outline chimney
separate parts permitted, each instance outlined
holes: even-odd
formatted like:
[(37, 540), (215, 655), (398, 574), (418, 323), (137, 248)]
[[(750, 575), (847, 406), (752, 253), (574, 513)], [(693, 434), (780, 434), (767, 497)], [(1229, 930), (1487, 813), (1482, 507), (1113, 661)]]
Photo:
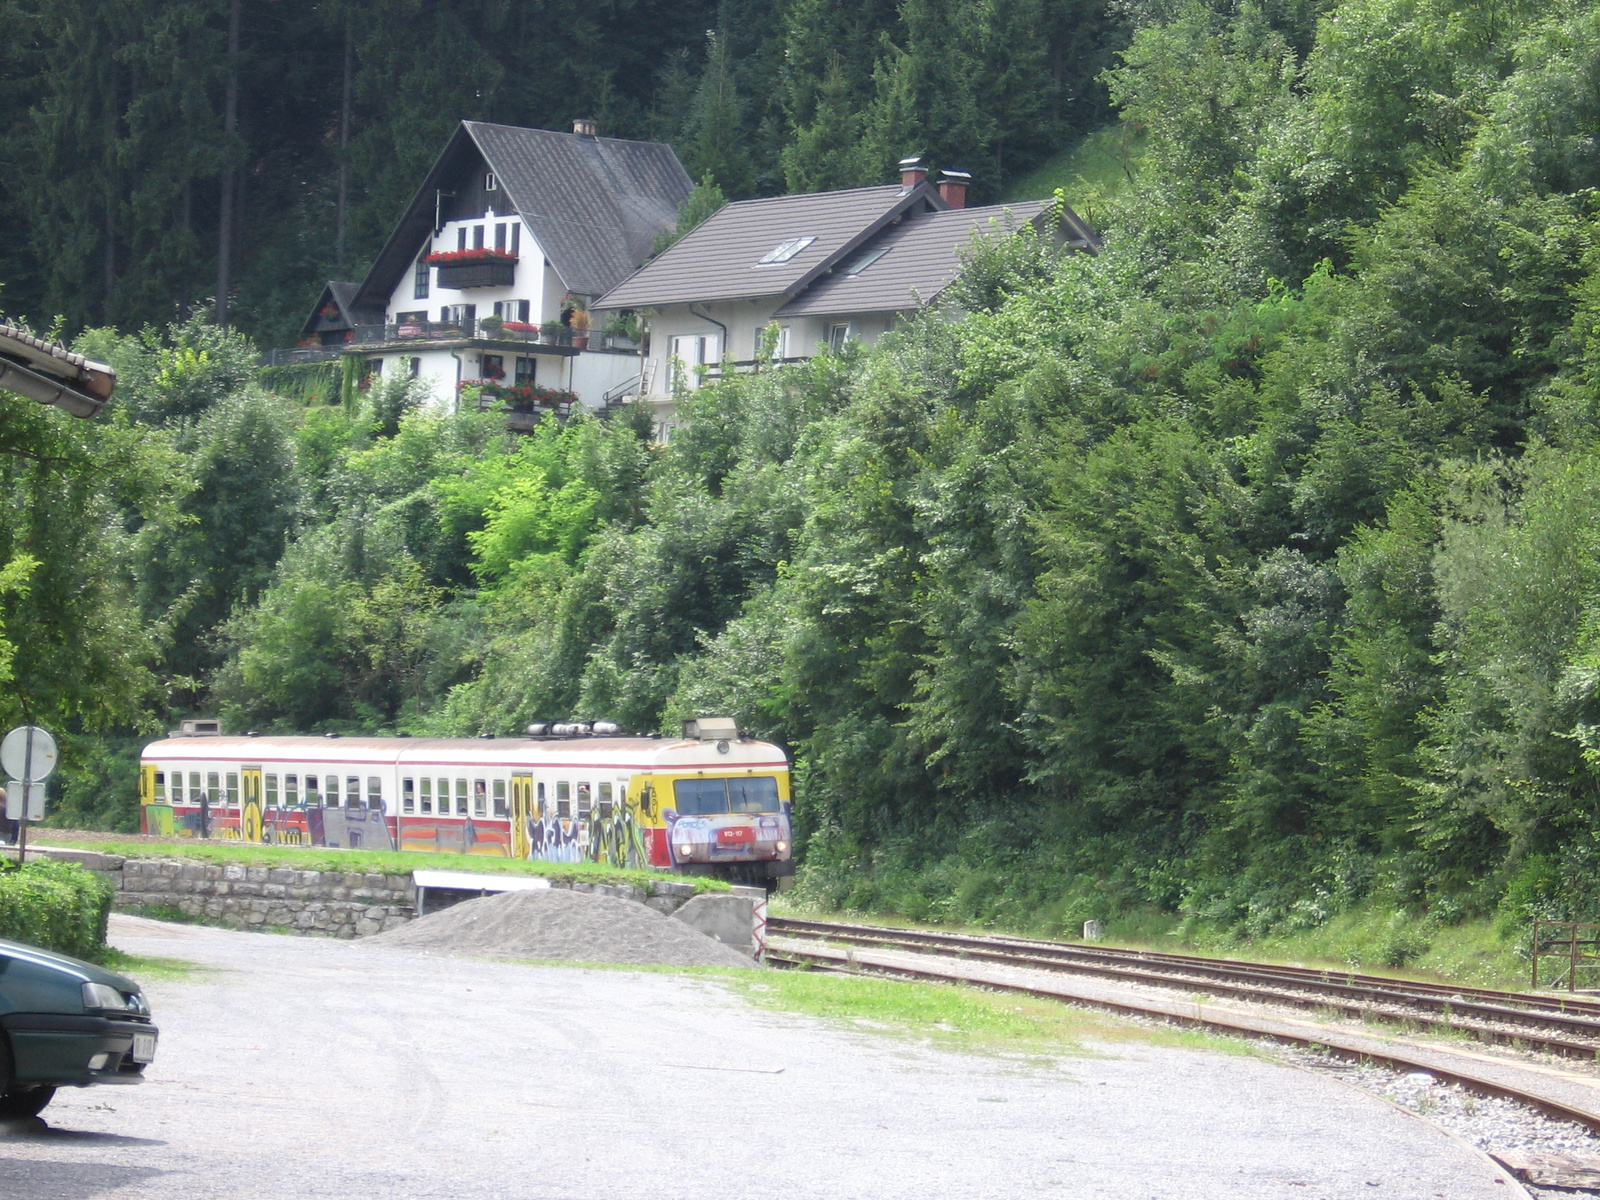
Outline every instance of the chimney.
[(926, 180), (928, 169), (923, 159), (919, 156), (910, 156), (899, 161), (899, 169), (901, 173), (902, 192), (909, 192)]
[(960, 209), (966, 207), (967, 190), (971, 182), (970, 172), (955, 170), (943, 170), (940, 175), (939, 192), (942, 200), (953, 209)]
[(575, 135), (586, 137), (597, 137), (597, 124), (594, 118), (574, 118), (573, 125), (573, 131)]

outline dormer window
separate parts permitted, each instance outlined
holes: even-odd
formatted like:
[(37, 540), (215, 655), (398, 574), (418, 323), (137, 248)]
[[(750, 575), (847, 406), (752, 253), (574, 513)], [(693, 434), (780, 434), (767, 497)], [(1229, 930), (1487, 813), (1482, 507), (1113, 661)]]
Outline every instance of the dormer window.
[(486, 174), (484, 187), (486, 191), (491, 192), (498, 190), (499, 185), (496, 175), (491, 172)]
[(851, 278), (856, 277), (889, 252), (889, 247), (884, 247), (865, 253), (857, 258), (846, 267), (846, 277)]
[(817, 239), (813, 236), (804, 236), (790, 239), (780, 244), (759, 260), (758, 265), (766, 265), (784, 263), (789, 261)]

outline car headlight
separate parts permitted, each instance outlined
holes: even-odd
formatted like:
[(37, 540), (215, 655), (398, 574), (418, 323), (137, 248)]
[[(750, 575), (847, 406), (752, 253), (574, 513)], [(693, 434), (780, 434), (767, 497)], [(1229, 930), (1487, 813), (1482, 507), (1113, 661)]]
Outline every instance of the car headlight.
[(81, 986), (84, 1006), (90, 1009), (101, 1009), (126, 1010), (127, 1006), (122, 993), (106, 984), (84, 982)]

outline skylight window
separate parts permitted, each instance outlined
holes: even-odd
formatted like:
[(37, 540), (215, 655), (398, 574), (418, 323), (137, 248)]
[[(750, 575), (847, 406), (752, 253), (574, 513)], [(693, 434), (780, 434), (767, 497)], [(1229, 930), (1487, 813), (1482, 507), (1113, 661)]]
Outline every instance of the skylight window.
[(812, 236), (807, 236), (790, 239), (782, 243), (760, 259), (758, 265), (764, 265), (784, 263), (789, 261), (817, 239)]
[(845, 276), (852, 278), (857, 276), (889, 252), (890, 247), (883, 247), (868, 252), (860, 256), (848, 265)]

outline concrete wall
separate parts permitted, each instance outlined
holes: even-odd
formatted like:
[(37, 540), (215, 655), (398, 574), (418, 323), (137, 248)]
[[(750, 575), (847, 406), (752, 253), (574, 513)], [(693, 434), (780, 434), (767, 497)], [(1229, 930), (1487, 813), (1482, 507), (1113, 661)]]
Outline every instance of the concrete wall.
[[(85, 851), (41, 847), (36, 854), (60, 861), (77, 862), (107, 879), (115, 889), (114, 910), (132, 912), (168, 908), (208, 924), (350, 939), (394, 928), (415, 919), (416, 890), (410, 876), (315, 871), (149, 858), (126, 858)], [(636, 900), (671, 916), (695, 895), (695, 884), (653, 880), (647, 893), (631, 886), (551, 880), (551, 886)], [(429, 888), (426, 909), (430, 913), (480, 895), (476, 891), (449, 892)]]

